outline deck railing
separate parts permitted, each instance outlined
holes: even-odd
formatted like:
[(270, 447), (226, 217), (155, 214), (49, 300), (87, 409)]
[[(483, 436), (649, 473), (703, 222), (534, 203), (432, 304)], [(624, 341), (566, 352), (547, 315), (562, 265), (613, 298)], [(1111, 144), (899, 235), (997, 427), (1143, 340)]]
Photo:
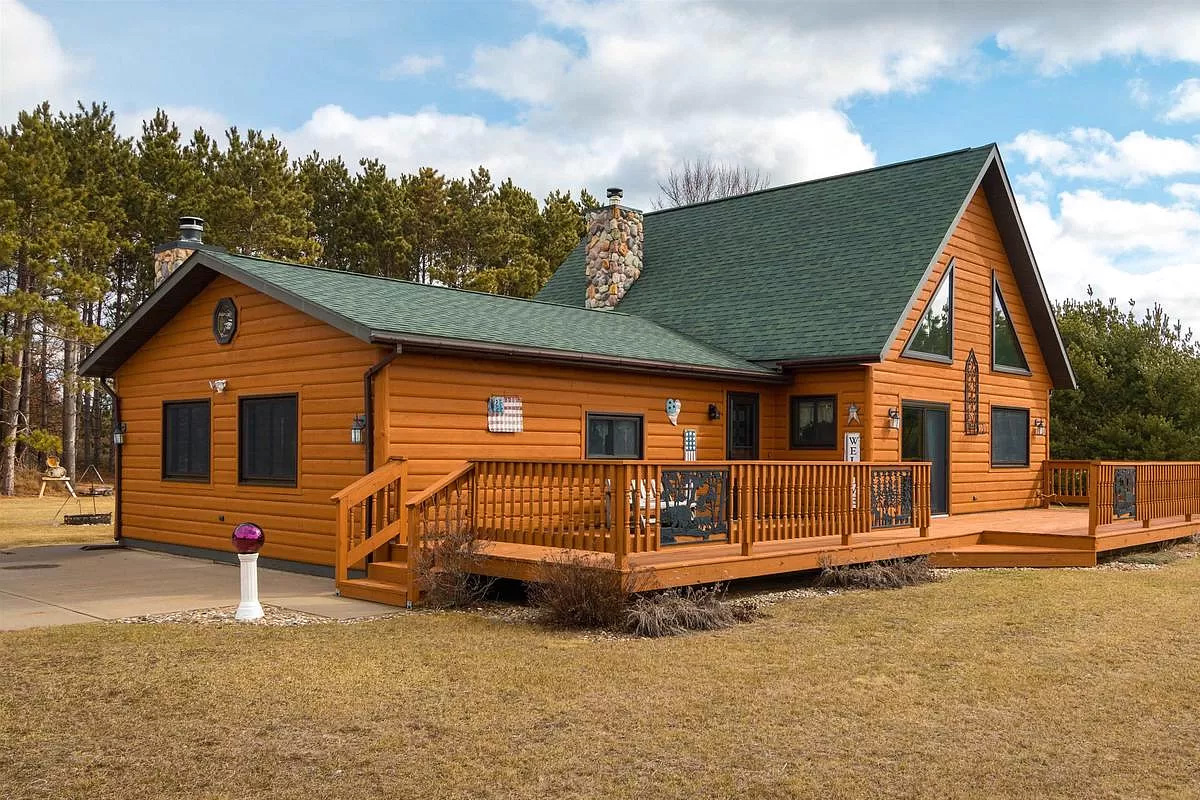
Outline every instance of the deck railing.
[(335, 547), (335, 579), (340, 582), (348, 579), (350, 569), (355, 568), (370, 555), (404, 533), (407, 516), (404, 509), (407, 492), (408, 463), (403, 459), (394, 459), (333, 495), (331, 499), (337, 506), (337, 527)]
[(1189, 522), (1200, 513), (1200, 462), (1059, 461), (1044, 461), (1043, 468), (1043, 505), (1048, 507), (1052, 502), (1087, 505), (1089, 509), (1089, 532), (1095, 536), (1099, 527), (1122, 521), (1138, 520), (1147, 528), (1155, 521), (1182, 517)]
[(1090, 462), (1085, 460), (1048, 460), (1043, 462), (1042, 493), (1042, 505), (1048, 508), (1052, 503), (1088, 505), (1088, 481)]

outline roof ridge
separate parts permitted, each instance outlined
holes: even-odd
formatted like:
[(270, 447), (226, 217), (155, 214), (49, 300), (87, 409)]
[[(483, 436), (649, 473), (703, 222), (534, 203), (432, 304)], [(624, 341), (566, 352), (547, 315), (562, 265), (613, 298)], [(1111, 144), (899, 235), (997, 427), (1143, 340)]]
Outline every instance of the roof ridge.
[(994, 142), (974, 147), (967, 147), (941, 153), (904, 160), (862, 169), (825, 176), (723, 197), (647, 212), (645, 216), (654, 216), (758, 195), (855, 176), (952, 156), (975, 151), (996, 148), (998, 143)]
[(210, 253), (214, 257), (220, 258), (224, 256), (254, 260), (270, 264), (276, 264), (341, 275), (348, 275), (366, 279), (398, 283), (426, 289), (451, 291), (491, 298), (582, 310), (595, 311), (609, 315), (618, 315), (624, 317), (638, 316), (613, 309), (586, 309), (577, 305), (533, 298), (527, 298), (436, 284), (430, 284), (405, 279), (346, 270), (242, 254), (226, 252)]

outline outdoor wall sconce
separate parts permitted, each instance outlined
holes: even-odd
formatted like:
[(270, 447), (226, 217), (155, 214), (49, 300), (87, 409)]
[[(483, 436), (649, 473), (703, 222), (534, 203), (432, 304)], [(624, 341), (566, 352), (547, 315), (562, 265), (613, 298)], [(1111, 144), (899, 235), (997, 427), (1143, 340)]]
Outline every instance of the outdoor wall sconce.
[(721, 416), (720, 411), (716, 403), (710, 403), (708, 407), (708, 419), (712, 421), (720, 420)]
[(888, 409), (888, 427), (894, 429), (899, 429), (901, 426), (901, 417), (898, 409), (894, 407)]
[(364, 439), (364, 432), (366, 428), (366, 417), (363, 415), (357, 415), (354, 419), (350, 430), (351, 442), (354, 444), (362, 444)]
[(112, 437), (114, 445), (121, 446), (125, 443), (126, 423), (121, 422), (114, 425)]
[(1034, 435), (1039, 436), (1046, 436), (1046, 423), (1044, 418), (1035, 418), (1033, 422)]
[(227, 384), (227, 379), (214, 379), (209, 381), (210, 388), (216, 393), (220, 394), (225, 391)]

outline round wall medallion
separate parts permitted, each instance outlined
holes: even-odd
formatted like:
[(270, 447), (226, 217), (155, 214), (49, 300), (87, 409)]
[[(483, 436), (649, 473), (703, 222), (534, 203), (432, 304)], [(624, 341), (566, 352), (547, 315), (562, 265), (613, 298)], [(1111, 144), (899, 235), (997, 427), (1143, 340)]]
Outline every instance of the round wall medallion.
[(216, 305), (213, 314), (213, 335), (218, 344), (224, 345), (230, 343), (236, 334), (237, 324), (237, 310), (236, 306), (231, 298), (222, 298)]

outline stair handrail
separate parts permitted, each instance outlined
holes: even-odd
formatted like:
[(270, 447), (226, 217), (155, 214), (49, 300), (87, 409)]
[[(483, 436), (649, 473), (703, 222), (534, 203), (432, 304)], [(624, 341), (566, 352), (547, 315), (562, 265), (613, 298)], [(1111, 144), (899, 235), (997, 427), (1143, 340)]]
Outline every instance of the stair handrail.
[(440, 491), (475, 469), (475, 461), (464, 461), (457, 468), (406, 502), (407, 507), (412, 508), (421, 504)]
[[(351, 544), (351, 520), (353, 509), (389, 485), (399, 483), (396, 490), (402, 498), (407, 486), (408, 462), (405, 458), (394, 457), (384, 464), (331, 496), (330, 501), (336, 504), (335, 571), (335, 581), (342, 582), (348, 580), (350, 566), (382, 547), (406, 530), (408, 511), (407, 506), (402, 504), (401, 518), (392, 522), (373, 534), (365, 530), (363, 540), (356, 545)], [(374, 511), (380, 514), (381, 508)], [(369, 510), (365, 514), (369, 518)]]

